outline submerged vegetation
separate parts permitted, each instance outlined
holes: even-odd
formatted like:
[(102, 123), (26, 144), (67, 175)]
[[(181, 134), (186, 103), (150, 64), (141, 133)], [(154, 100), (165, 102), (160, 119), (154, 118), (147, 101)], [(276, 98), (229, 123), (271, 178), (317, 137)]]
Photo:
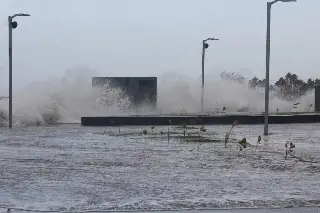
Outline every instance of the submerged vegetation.
[[(222, 137), (221, 135), (221, 131), (216, 131), (213, 129), (205, 127), (203, 118), (200, 116), (192, 119), (185, 118), (187, 119), (178, 126), (172, 124), (172, 120), (168, 120), (168, 125), (165, 127), (148, 126), (138, 130), (130, 131), (122, 131), (116, 132), (109, 129), (97, 134), (107, 134), (111, 136), (125, 136), (133, 139), (137, 139), (137, 137), (142, 136), (146, 139), (151, 139), (166, 140), (169, 146), (171, 140), (181, 143), (195, 143), (199, 149), (201, 144), (214, 144), (218, 147), (225, 148), (220, 150), (226, 153), (243, 153), (242, 156), (255, 154), (257, 158), (261, 158), (266, 148), (264, 145), (268, 139), (260, 135), (254, 136), (242, 135), (237, 132), (232, 138), (234, 130), (238, 131), (239, 122), (236, 119)], [(317, 161), (304, 159), (305, 156), (299, 157), (294, 154), (296, 147), (291, 140), (290, 135), (285, 144), (285, 150), (283, 146), (275, 148), (274, 153), (278, 153), (285, 156), (281, 158), (285, 160), (292, 159), (296, 159), (302, 162), (314, 163)], [(301, 103), (294, 103), (291, 108), (296, 108)], [(228, 106), (223, 106), (222, 111), (226, 110)], [(180, 114), (185, 114), (184, 109)], [(252, 148), (254, 148), (254, 153), (252, 153)], [(312, 103), (309, 108), (313, 106)], [(243, 151), (249, 149), (249, 151)]]
[(227, 148), (227, 144), (230, 136), (233, 128), (237, 125), (238, 125), (238, 121), (234, 121), (234, 122), (231, 127), (230, 129), (226, 134), (224, 139), (225, 147), (226, 148)]
[[(115, 136), (124, 136), (136, 140), (138, 136), (149, 139), (167, 140), (167, 145), (172, 140), (182, 143), (198, 144), (197, 145), (198, 150), (202, 144), (214, 144), (213, 148), (215, 151), (217, 147), (221, 147), (219, 152), (225, 152), (226, 154), (230, 155), (232, 151), (239, 156), (253, 157), (259, 160), (265, 151), (262, 141), (262, 136), (260, 135), (255, 138), (249, 137), (249, 141), (245, 134), (240, 138), (238, 138), (240, 133), (234, 134), (237, 138), (232, 137), (234, 129), (240, 125), (236, 119), (222, 139), (220, 134), (210, 128), (208, 129), (203, 125), (195, 126), (197, 125), (189, 125), (190, 122), (185, 122), (178, 126), (172, 126), (172, 122), (170, 120), (168, 127), (159, 127), (151, 126), (138, 130), (122, 131), (106, 130), (97, 134)], [(284, 160), (288, 160), (289, 158), (308, 163), (318, 163), (317, 161), (305, 159), (306, 156), (296, 156), (295, 153), (296, 145), (291, 140), (291, 133), (288, 140), (285, 143), (284, 148)], [(280, 146), (279, 150), (275, 150), (272, 152), (281, 154), (283, 149)], [(246, 149), (250, 152), (243, 152)], [(244, 154), (239, 155), (242, 151)], [(253, 151), (253, 148), (258, 151)], [(223, 151), (222, 147), (224, 147), (224, 151)]]

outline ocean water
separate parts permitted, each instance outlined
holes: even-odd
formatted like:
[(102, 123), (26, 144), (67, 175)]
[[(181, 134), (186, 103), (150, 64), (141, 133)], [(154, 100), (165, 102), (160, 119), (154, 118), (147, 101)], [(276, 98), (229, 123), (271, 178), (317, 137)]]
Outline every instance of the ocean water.
[[(316, 212), (316, 209), (291, 209), (301, 207), (320, 207), (320, 124), (278, 125), (270, 125), (270, 136), (262, 136), (261, 144), (256, 146), (258, 137), (263, 131), (263, 126), (258, 125), (252, 126), (239, 125), (234, 128), (226, 148), (224, 142), (224, 136), (231, 126), (206, 126), (206, 132), (200, 132), (198, 127), (188, 127), (185, 138), (182, 129), (173, 126), (169, 127), (169, 142), (168, 138), (168, 127), (146, 127), (94, 128), (75, 125), (17, 126), (11, 130), (5, 127), (0, 128), (0, 206), (3, 210), (10, 207), (15, 211), (39, 211), (74, 212), (97, 211), (129, 211), (217, 209), (229, 209), (254, 208), (253, 212)], [(285, 144), (288, 140), (296, 145), (293, 155), (285, 159)], [(236, 141), (245, 137), (250, 144), (240, 152)], [(287, 208), (280, 210), (265, 210), (265, 208)], [(148, 134), (142, 134), (144, 129)]]

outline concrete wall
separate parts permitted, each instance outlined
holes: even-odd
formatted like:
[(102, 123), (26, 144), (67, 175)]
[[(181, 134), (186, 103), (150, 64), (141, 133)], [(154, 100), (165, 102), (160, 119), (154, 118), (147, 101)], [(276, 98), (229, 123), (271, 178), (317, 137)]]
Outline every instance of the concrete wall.
[(316, 112), (320, 112), (320, 85), (316, 86), (315, 87), (315, 110)]
[(130, 99), (133, 107), (138, 107), (142, 105), (147, 105), (152, 108), (156, 108), (157, 98), (157, 77), (92, 77), (92, 85), (93, 87), (106, 85), (107, 84), (113, 88), (120, 88)]
[[(236, 120), (241, 124), (259, 124), (264, 123), (264, 115), (257, 115), (253, 116), (247, 115), (231, 115), (227, 116), (171, 116), (123, 116), (101, 117), (81, 117), (81, 124), (84, 126), (135, 126), (172, 125), (181, 125), (185, 124), (190, 125), (218, 125), (222, 124), (227, 125), (231, 125)], [(269, 124), (283, 124), (306, 123), (320, 123), (320, 114), (315, 114), (313, 115), (289, 115), (291, 116), (273, 115), (269, 116)]]

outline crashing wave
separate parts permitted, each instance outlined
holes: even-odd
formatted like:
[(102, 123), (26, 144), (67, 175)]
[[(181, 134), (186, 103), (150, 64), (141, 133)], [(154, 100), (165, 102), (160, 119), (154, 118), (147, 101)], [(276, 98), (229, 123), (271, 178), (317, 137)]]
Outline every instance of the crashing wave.
[(8, 119), (6, 113), (0, 109), (0, 126), (4, 126), (6, 122)]
[[(144, 114), (180, 114), (182, 110), (189, 114), (194, 114), (199, 113), (200, 109), (201, 89), (199, 85), (200, 80), (172, 74), (166, 74), (158, 78), (158, 98), (156, 111), (150, 109), (147, 105), (143, 106), (136, 110), (132, 110), (130, 100), (119, 90), (107, 86), (94, 90), (92, 87), (92, 76), (97, 75), (89, 69), (75, 69), (68, 70), (62, 78), (51, 79), (48, 81), (31, 85), (21, 91), (15, 92), (13, 103), (14, 122), (28, 125), (41, 124), (66, 123), (79, 123), (82, 116), (106, 116), (121, 115)], [(264, 111), (264, 96), (262, 91), (250, 89), (247, 84), (240, 84), (240, 82), (223, 79), (217, 79), (212, 76), (207, 76), (205, 85), (204, 108), (204, 112), (213, 112), (217, 109), (221, 110), (226, 107), (225, 113), (244, 112), (248, 112), (255, 113)], [(314, 102), (314, 93), (312, 92), (301, 98), (299, 108), (293, 109), (293, 102), (283, 101), (270, 95), (270, 112), (283, 112), (304, 111), (308, 109), (312, 111), (309, 106)], [(2, 109), (0, 117), (0, 125), (4, 125), (5, 121), (7, 120), (3, 109), (7, 109), (8, 105), (7, 99), (0, 102), (0, 109)]]

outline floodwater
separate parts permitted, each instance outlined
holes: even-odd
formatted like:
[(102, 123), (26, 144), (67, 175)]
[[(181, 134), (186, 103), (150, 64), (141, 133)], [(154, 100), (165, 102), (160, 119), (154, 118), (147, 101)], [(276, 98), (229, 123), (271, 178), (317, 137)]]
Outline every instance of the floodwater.
[[(301, 207), (299, 208), (288, 208), (282, 209), (284, 208), (270, 209), (224, 209), (204, 210), (178, 210), (152, 211), (127, 211), (125, 212), (142, 213), (319, 213), (319, 208), (313, 207)], [(19, 213), (26, 213), (22, 210), (20, 210), (14, 209), (14, 210), (10, 212)], [(90, 213), (100, 213), (105, 212), (103, 211), (90, 211)], [(5, 213), (7, 209), (0, 209), (1, 212)], [(42, 211), (44, 212), (39, 211), (35, 211), (38, 213), (49, 213), (45, 211)], [(50, 211), (50, 213), (61, 213), (59, 212), (55, 212)], [(116, 211), (116, 212), (121, 213), (121, 211)], [(111, 212), (113, 211), (104, 211), (106, 212)], [(27, 211), (30, 212), (36, 212), (34, 211)]]
[[(230, 141), (225, 149), (224, 136), (231, 126), (206, 126), (206, 132), (201, 132), (197, 129), (188, 128), (185, 137), (181, 128), (170, 127), (168, 140), (168, 127), (140, 127), (102, 128), (82, 127), (78, 125), (65, 125), (30, 127), (17, 127), (13, 129), (0, 128), (0, 206), (3, 210), (10, 207), (21, 210), (66, 212), (105, 211), (136, 211), (204, 209), (238, 209), (233, 211), (207, 211), (211, 212), (317, 212), (316, 208), (294, 209), (298, 207), (320, 207), (320, 124), (303, 124), (299, 125), (270, 125), (271, 136), (263, 137), (260, 145), (256, 146), (258, 137), (263, 131), (263, 126), (237, 126), (233, 129)], [(291, 141), (295, 144), (294, 155), (284, 159), (286, 141)], [(245, 136), (250, 145), (239, 153), (239, 147), (233, 139), (242, 139)], [(254, 210), (239, 210), (239, 208), (254, 208)], [(287, 208), (278, 210), (269, 208)], [(143, 134), (144, 128), (148, 134)]]

